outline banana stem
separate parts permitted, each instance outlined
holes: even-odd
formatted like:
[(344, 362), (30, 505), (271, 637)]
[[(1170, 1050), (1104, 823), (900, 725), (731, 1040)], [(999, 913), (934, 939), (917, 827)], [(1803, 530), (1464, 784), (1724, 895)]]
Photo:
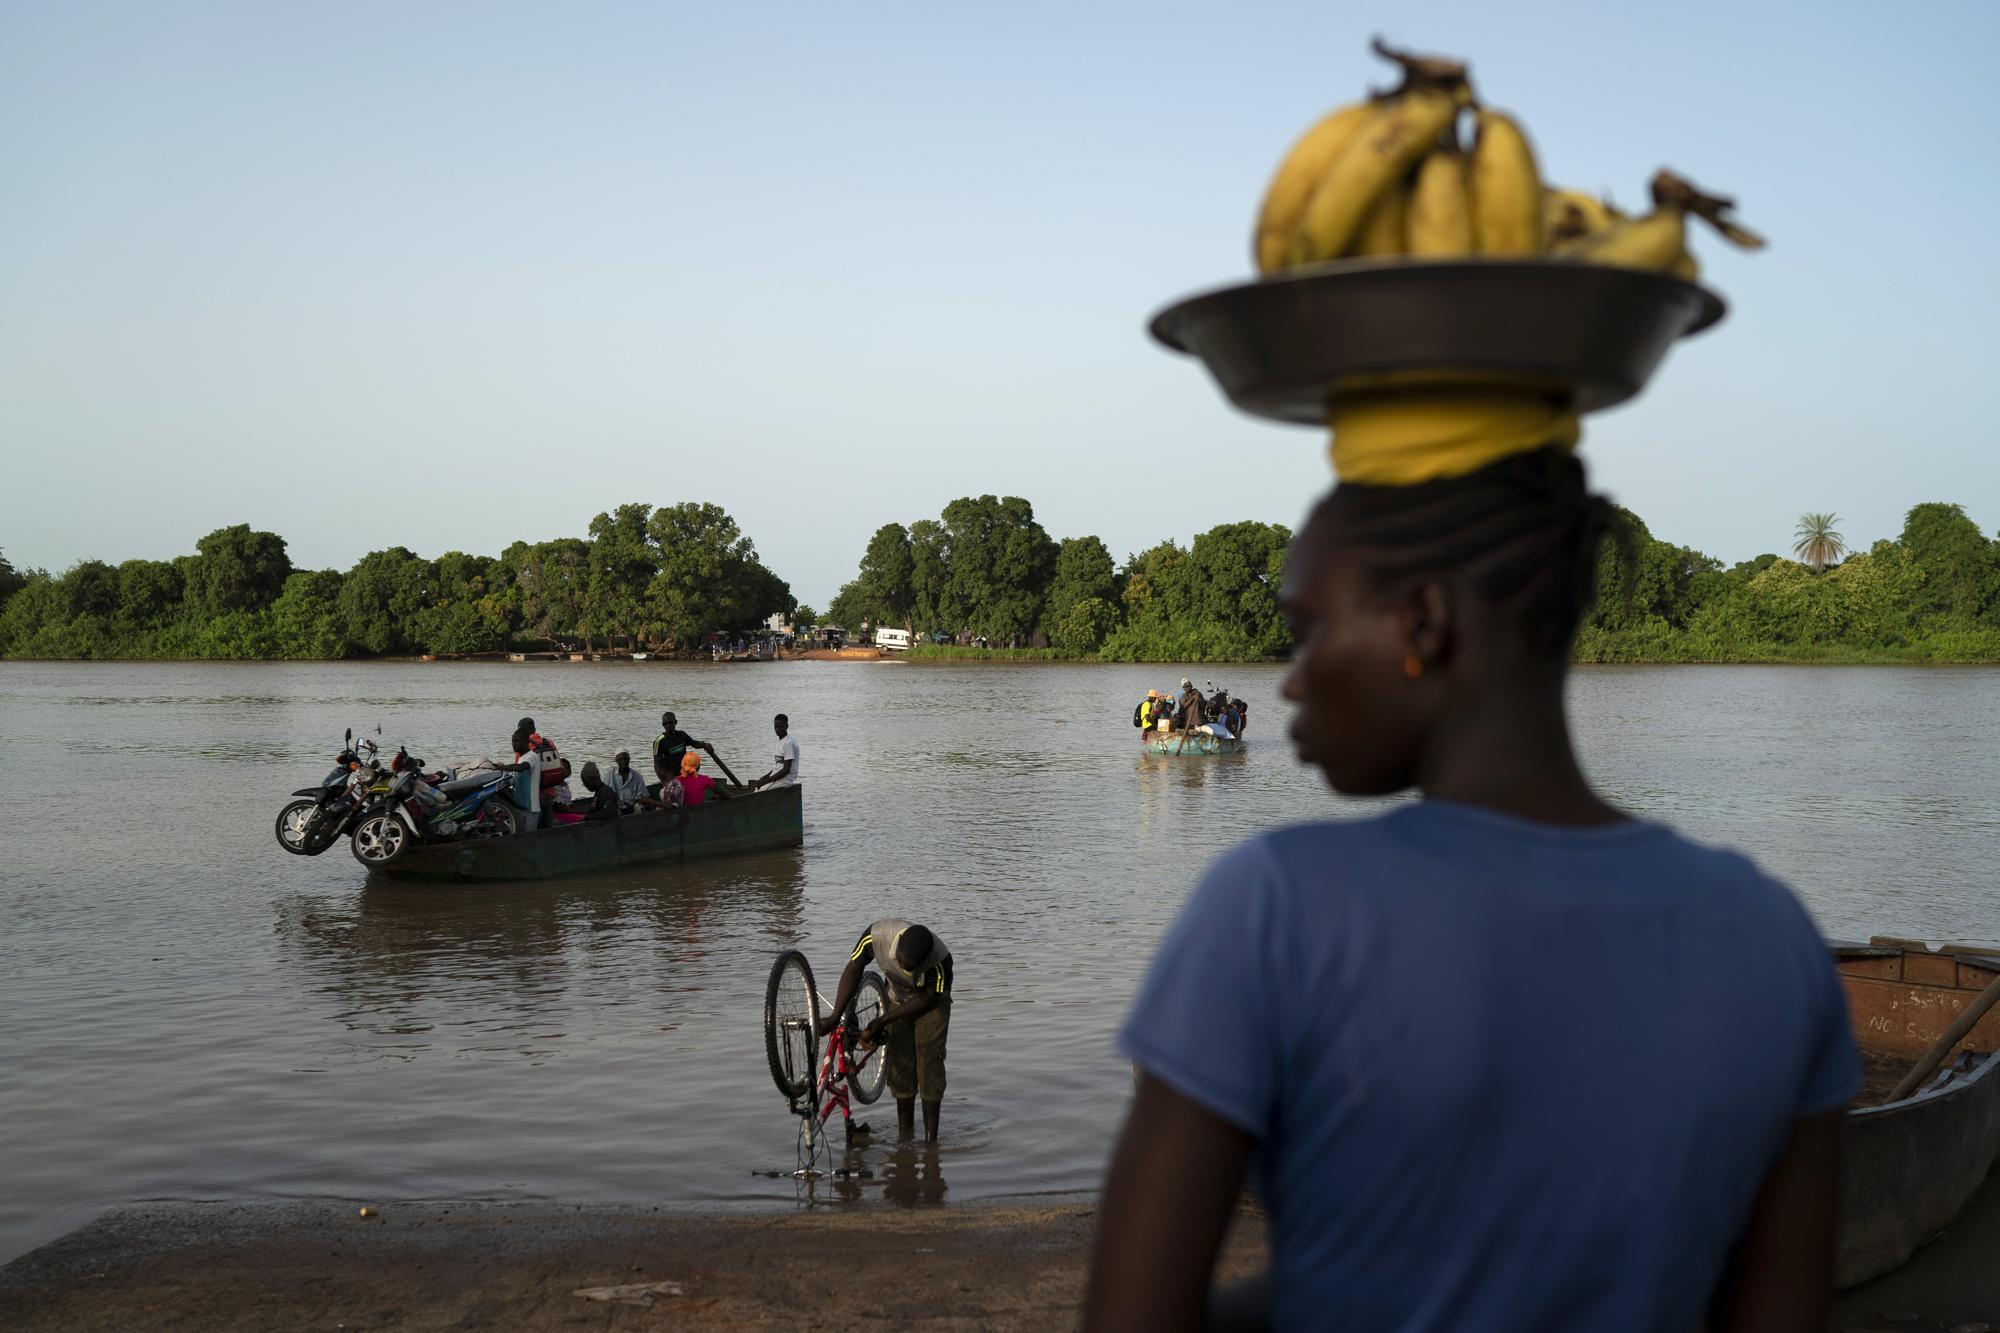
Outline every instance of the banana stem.
[(1375, 54), (1400, 66), (1404, 73), (1406, 87), (1429, 86), (1449, 88), (1465, 84), (1468, 79), (1469, 67), (1466, 62), (1437, 56), (1418, 54), (1389, 46), (1379, 34), (1371, 40), (1371, 48)]

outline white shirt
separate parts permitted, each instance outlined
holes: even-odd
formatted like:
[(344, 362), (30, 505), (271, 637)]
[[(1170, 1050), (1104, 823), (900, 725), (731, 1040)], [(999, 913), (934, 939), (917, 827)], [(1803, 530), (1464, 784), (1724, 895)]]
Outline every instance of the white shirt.
[(540, 776), (544, 765), (542, 753), (532, 750), (516, 755), (516, 762), (526, 764), (527, 768), (516, 776), (515, 801), (530, 813), (540, 812)]
[(621, 802), (628, 804), (634, 800), (647, 795), (647, 785), (641, 773), (635, 769), (630, 770), (621, 777), (614, 763), (609, 777), (615, 787)]
[(778, 740), (773, 766), (774, 770), (789, 761), (790, 766), (783, 776), (773, 780), (766, 785), (772, 787), (783, 787), (797, 785), (800, 776), (799, 759), (799, 747), (795, 738), (788, 734)]

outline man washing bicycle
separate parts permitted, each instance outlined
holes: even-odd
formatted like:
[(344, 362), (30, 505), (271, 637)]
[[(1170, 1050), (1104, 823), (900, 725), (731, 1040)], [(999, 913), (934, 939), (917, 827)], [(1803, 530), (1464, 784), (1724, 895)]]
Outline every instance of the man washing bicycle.
[(854, 998), (867, 964), (873, 961), (883, 975), (890, 1005), (859, 1034), (864, 1050), (886, 1041), (886, 1080), (896, 1101), (899, 1130), (904, 1138), (914, 1134), (915, 1100), (922, 1096), (926, 1142), (936, 1142), (945, 1076), (946, 1041), (950, 1017), (953, 962), (949, 948), (927, 928), (897, 919), (876, 920), (858, 940), (836, 990), (832, 1014), (823, 1025), (830, 1030)]

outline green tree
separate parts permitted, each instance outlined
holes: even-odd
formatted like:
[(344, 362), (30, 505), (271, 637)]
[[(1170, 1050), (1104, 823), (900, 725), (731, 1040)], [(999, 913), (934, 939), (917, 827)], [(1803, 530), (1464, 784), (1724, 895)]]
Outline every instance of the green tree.
[(1996, 567), (1993, 545), (1958, 504), (1934, 503), (1918, 504), (1908, 511), (1900, 542), (1916, 576), (1914, 592), (1918, 616), (1947, 621), (1954, 627), (1968, 627), (1993, 603)]
[(649, 616), (673, 643), (684, 648), (696, 646), (708, 632), (749, 628), (794, 605), (787, 585), (760, 562), (752, 542), (725, 511), (713, 504), (689, 502), (655, 510), (648, 527), (659, 551), (659, 568), (648, 589)]
[(839, 589), (830, 604), (823, 623), (841, 628), (850, 632), (857, 632), (870, 617), (859, 590), (858, 581), (849, 581)]
[(1118, 623), (1117, 608), (1107, 599), (1093, 596), (1074, 601), (1068, 610), (1049, 630), (1050, 642), (1054, 647), (1075, 653), (1096, 653)]
[(370, 654), (407, 653), (421, 646), (423, 614), (435, 604), (435, 566), (399, 545), (364, 556), (341, 580), (337, 596), (341, 636)]
[[(1044, 604), (1045, 628), (1053, 644), (1066, 648), (1058, 633), (1059, 626), (1071, 621), (1072, 611), (1084, 601), (1098, 601), (1116, 619), (1117, 595), (1115, 561), (1102, 541), (1096, 535), (1065, 539), (1059, 544)], [(1084, 620), (1096, 624), (1093, 613)]]
[(564, 642), (577, 633), (587, 614), (589, 576), (587, 543), (578, 538), (563, 538), (527, 546), (518, 552), (512, 562), (521, 594), (522, 628), (542, 640), (556, 645)]
[(267, 607), (276, 599), (292, 569), (284, 539), (272, 533), (252, 530), (246, 523), (216, 530), (197, 541), (197, 554), (183, 564), (185, 600), (201, 615), (212, 617), (231, 611), (253, 611)]
[[(964, 623), (954, 621), (946, 610), (947, 587), (949, 580), (949, 536), (943, 524), (935, 520), (924, 519), (910, 525), (912, 619), (930, 633), (958, 634), (965, 628)], [(834, 614), (834, 623), (847, 623)]]
[(809, 604), (799, 603), (792, 614), (792, 624), (796, 633), (803, 633), (819, 624), (819, 614)]
[(1054, 567), (1057, 545), (1034, 519), (1032, 507), (1024, 498), (986, 496), (957, 499), (946, 506), (940, 518), (946, 532), (947, 568), (942, 610), (945, 617), (997, 644), (1019, 645), (1031, 637), (1040, 621), (1044, 595)]
[(659, 568), (659, 552), (648, 529), (652, 516), (651, 506), (635, 502), (595, 516), (590, 525), (589, 579), (586, 594), (586, 617), (589, 631), (607, 637), (620, 634), (636, 645), (646, 630), (646, 594)]
[(909, 533), (901, 524), (889, 523), (881, 527), (873, 534), (862, 559), (856, 582), (856, 596), (874, 624), (899, 624), (911, 629), (915, 601), (914, 562)]
[(123, 562), (118, 568), (118, 593), (117, 620), (128, 634), (142, 635), (154, 632), (176, 617), (182, 610), (183, 587), (181, 569), (172, 562), (135, 559)]
[(1830, 566), (1838, 563), (1846, 552), (1845, 540), (1836, 529), (1838, 515), (1828, 512), (1808, 512), (1800, 517), (1795, 532), (1794, 555), (1816, 574), (1822, 573)]
[(270, 613), (277, 655), (292, 659), (332, 659), (348, 655), (348, 645), (342, 630), (343, 620), (339, 603), (342, 576), (334, 570), (297, 571), (289, 576)]
[(0, 552), (0, 608), (3, 608), (8, 600), (27, 583), (27, 576), (19, 570)]

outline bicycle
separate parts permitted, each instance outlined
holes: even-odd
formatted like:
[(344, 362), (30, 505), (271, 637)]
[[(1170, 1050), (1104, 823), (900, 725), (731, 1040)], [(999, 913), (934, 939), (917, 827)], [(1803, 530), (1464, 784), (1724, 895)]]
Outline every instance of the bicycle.
[(836, 1109), (841, 1113), (848, 1138), (855, 1134), (851, 1103), (874, 1104), (883, 1089), (886, 1065), (879, 1046), (855, 1054), (859, 1035), (886, 1010), (887, 992), (877, 972), (865, 972), (841, 1022), (823, 1035), (820, 1029), (822, 1002), (804, 955), (789, 949), (776, 959), (767, 982), (764, 1012), (765, 1045), (771, 1073), (791, 1112), (801, 1118), (794, 1178), (807, 1179), (832, 1172), (832, 1149), (823, 1130)]

